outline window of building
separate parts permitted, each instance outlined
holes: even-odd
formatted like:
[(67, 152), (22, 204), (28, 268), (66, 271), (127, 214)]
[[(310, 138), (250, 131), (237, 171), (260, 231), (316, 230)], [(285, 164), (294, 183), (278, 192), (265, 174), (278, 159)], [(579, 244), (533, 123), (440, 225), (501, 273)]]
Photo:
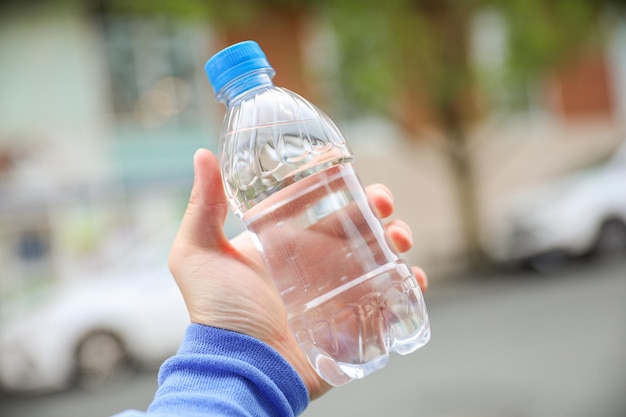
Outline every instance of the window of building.
[(114, 114), (118, 124), (137, 124), (147, 127), (156, 127), (175, 124), (191, 123), (201, 118), (198, 79), (203, 66), (198, 55), (204, 41), (203, 30), (199, 25), (166, 17), (144, 17), (120, 15), (105, 15), (101, 18), (110, 76), (111, 96)]

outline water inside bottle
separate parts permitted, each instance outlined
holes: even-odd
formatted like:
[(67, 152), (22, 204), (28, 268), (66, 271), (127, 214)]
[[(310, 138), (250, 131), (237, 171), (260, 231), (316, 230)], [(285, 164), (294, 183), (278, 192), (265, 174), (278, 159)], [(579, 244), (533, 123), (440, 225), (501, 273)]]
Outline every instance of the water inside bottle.
[(389, 351), (407, 354), (426, 344), (430, 336), (428, 320), (421, 293), (408, 265), (397, 254), (388, 238), (380, 221), (369, 205), (363, 189), (351, 164), (335, 166), (309, 176), (272, 195), (244, 214), (244, 220), (264, 258), (267, 267), (280, 293), (287, 310), (290, 327), (312, 365), (323, 378), (333, 385), (341, 385), (353, 379), (363, 377), (386, 365)]

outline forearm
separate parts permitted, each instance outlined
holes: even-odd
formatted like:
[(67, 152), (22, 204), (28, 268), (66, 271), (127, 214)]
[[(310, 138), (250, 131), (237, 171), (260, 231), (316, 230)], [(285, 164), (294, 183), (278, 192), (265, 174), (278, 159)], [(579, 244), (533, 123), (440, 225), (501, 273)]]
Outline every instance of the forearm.
[(291, 417), (299, 415), (308, 406), (308, 393), (302, 381), (295, 370), (273, 349), (261, 342), (248, 336), (207, 326), (192, 324), (188, 329), (178, 353), (163, 364), (159, 374), (159, 387), (146, 414), (129, 412), (118, 415), (126, 417), (142, 415), (155, 416), (270, 416)]

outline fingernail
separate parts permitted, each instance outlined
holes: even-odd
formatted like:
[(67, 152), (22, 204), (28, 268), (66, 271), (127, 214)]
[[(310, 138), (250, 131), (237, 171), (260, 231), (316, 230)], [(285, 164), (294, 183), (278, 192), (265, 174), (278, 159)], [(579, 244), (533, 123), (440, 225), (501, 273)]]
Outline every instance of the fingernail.
[(406, 234), (407, 234), (408, 240), (411, 246), (413, 245), (413, 238), (411, 229), (410, 228), (405, 230)]
[(386, 186), (385, 185), (381, 185), (381, 189), (387, 196), (391, 202), (392, 204), (394, 201), (393, 194), (390, 189)]

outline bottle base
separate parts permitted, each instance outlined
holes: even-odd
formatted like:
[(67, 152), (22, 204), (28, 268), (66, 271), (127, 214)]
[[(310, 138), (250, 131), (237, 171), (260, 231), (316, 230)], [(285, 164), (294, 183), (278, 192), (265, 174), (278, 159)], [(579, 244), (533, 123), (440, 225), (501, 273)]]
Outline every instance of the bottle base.
[[(311, 364), (318, 374), (329, 384), (335, 386), (339, 386), (344, 385), (355, 379), (360, 379), (384, 368), (389, 361), (389, 353), (387, 352), (377, 358), (371, 360), (366, 363), (359, 364), (338, 362), (327, 353), (310, 342), (306, 344), (301, 344), (301, 347), (307, 355)], [(402, 355), (406, 355), (411, 353), (426, 345), (430, 339), (430, 331), (428, 324), (414, 335), (400, 342), (396, 342), (389, 352), (395, 352)]]
[(343, 385), (354, 379), (360, 379), (386, 366), (391, 351), (404, 355), (411, 353), (427, 344), (430, 338), (430, 328), (427, 314), (421, 292), (408, 266), (401, 260), (383, 266), (373, 273), (359, 279), (358, 285), (351, 286), (339, 294), (290, 320), (290, 324), (299, 343), (317, 373), (328, 383), (335, 386)]

